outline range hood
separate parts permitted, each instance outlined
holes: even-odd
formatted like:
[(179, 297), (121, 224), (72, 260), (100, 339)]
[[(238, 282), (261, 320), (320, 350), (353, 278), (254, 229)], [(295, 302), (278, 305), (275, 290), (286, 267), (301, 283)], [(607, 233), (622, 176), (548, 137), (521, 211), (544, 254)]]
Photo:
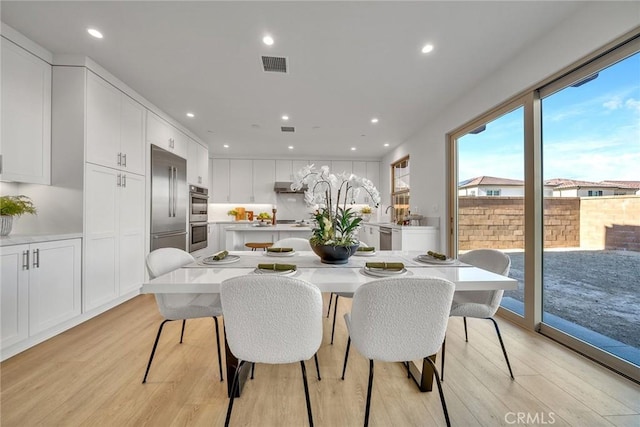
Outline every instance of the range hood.
[(292, 182), (275, 182), (274, 186), (274, 190), (277, 194), (278, 193), (301, 194), (304, 193), (307, 187), (305, 186), (299, 190), (295, 191), (291, 189)]

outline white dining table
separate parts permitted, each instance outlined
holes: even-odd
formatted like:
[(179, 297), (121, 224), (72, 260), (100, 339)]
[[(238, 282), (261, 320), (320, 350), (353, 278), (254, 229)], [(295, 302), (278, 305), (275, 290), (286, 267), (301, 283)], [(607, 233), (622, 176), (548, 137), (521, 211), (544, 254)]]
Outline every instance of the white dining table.
[[(141, 292), (155, 294), (190, 293), (219, 293), (221, 282), (231, 278), (256, 273), (256, 267), (261, 263), (295, 264), (298, 270), (288, 275), (313, 283), (323, 292), (355, 292), (360, 285), (381, 278), (368, 275), (364, 268), (367, 262), (402, 262), (407, 270), (401, 276), (408, 277), (434, 277), (447, 279), (455, 284), (457, 291), (500, 290), (517, 289), (517, 280), (456, 261), (445, 263), (424, 263), (417, 260), (417, 256), (424, 253), (405, 251), (378, 251), (372, 256), (352, 256), (347, 264), (337, 265), (322, 264), (318, 256), (311, 251), (297, 252), (290, 256), (274, 255), (267, 252), (233, 251), (228, 253), (239, 259), (235, 262), (224, 261), (215, 265), (204, 264), (205, 256), (193, 263), (143, 283)], [(433, 371), (428, 363), (424, 362), (421, 369), (411, 361), (408, 368), (421, 391), (432, 391)], [(232, 378), (238, 361), (226, 346), (227, 378)]]

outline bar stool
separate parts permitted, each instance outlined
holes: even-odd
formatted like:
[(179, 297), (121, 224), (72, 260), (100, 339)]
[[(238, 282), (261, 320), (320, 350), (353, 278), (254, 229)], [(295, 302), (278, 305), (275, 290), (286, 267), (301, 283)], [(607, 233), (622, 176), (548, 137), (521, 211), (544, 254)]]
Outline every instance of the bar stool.
[(251, 248), (252, 251), (256, 251), (258, 249), (262, 249), (266, 251), (266, 248), (273, 246), (273, 243), (269, 242), (250, 242), (245, 244), (246, 247)]

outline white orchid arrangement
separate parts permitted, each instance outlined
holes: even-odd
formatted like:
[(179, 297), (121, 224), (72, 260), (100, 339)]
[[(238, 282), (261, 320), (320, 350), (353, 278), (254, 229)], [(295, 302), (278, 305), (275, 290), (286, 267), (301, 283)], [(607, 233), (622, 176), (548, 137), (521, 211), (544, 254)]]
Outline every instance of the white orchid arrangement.
[(295, 191), (301, 189), (306, 185), (305, 198), (307, 205), (315, 207), (314, 215), (318, 225), (313, 231), (313, 235), (309, 242), (318, 245), (351, 246), (357, 243), (354, 234), (362, 220), (348, 205), (354, 204), (357, 197), (362, 190), (368, 193), (375, 207), (379, 207), (380, 195), (378, 191), (370, 180), (349, 173), (331, 174), (328, 166), (322, 166), (318, 171), (313, 164), (303, 168), (296, 173), (291, 189)]

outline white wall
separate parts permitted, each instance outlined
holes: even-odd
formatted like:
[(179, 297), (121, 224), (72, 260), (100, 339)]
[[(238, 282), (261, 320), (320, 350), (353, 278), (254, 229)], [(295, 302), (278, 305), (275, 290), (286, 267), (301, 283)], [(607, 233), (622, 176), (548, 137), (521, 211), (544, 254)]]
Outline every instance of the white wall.
[(445, 144), (445, 135), (502, 102), (550, 76), (611, 41), (640, 25), (640, 2), (589, 2), (573, 16), (543, 38), (536, 41), (510, 62), (498, 70), (490, 77), (452, 104), (443, 108), (437, 116), (426, 119), (423, 129), (396, 148), (381, 160), (380, 191), (382, 195), (383, 211), (389, 203), (390, 185), (390, 163), (410, 154), (411, 170), (411, 180), (414, 189), (411, 193), (411, 207), (417, 206), (423, 216), (441, 216), (441, 250), (446, 250), (448, 217), (446, 203), (447, 175), (447, 162)]

